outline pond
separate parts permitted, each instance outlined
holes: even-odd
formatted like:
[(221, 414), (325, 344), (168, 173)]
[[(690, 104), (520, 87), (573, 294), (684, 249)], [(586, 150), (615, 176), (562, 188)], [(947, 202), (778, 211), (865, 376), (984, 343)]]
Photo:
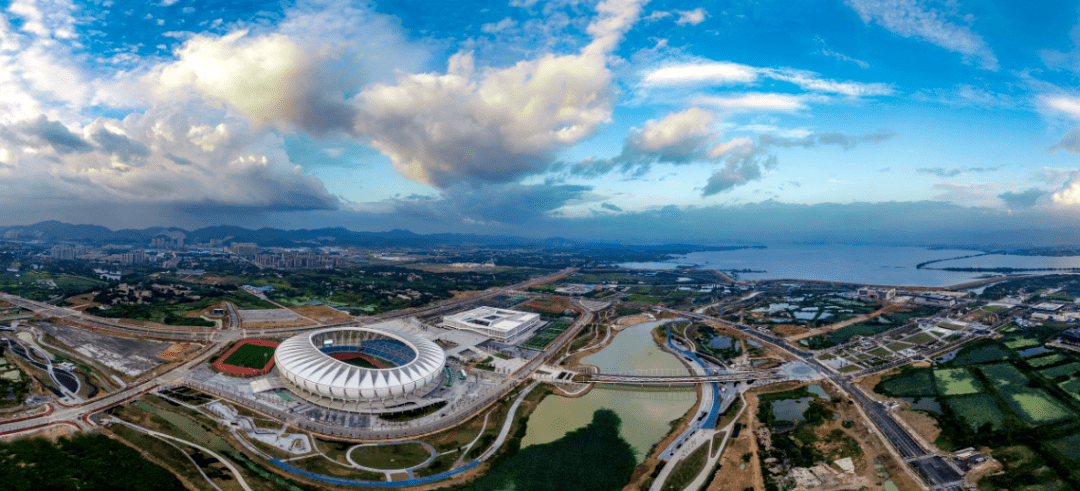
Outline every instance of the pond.
[[(522, 441), (522, 448), (552, 442), (577, 429), (582, 428), (590, 423), (596, 410), (604, 408), (613, 410), (621, 421), (619, 433), (634, 449), (637, 462), (643, 462), (647, 452), (671, 430), (669, 423), (687, 413), (697, 401), (696, 389), (691, 388), (674, 391), (642, 391), (608, 388), (597, 386), (580, 398), (546, 397), (530, 416), (525, 437)], [(651, 331), (665, 322), (659, 321), (634, 325), (619, 332), (608, 346), (599, 352), (582, 359), (582, 363), (594, 365), (606, 373), (630, 370), (673, 369), (686, 374), (683, 364), (672, 355), (664, 351), (653, 341)]]
[(920, 410), (933, 412), (939, 414), (943, 414), (942, 406), (934, 397), (924, 397), (918, 398), (904, 397), (900, 399), (911, 404), (911, 410)]
[(1025, 358), (1050, 352), (1053, 351), (1042, 346), (1037, 346), (1039, 347), (1035, 347), (1022, 350), (1019, 350), (1018, 353), (1020, 356)]
[(730, 349), (733, 345), (734, 339), (730, 337), (718, 336), (713, 338), (712, 338), (708, 344), (708, 347), (712, 349), (720, 349), (725, 350)]
[(816, 397), (805, 397), (796, 399), (786, 399), (772, 402), (772, 409), (774, 418), (778, 421), (800, 422), (805, 420), (804, 414), (809, 407), (810, 402)]

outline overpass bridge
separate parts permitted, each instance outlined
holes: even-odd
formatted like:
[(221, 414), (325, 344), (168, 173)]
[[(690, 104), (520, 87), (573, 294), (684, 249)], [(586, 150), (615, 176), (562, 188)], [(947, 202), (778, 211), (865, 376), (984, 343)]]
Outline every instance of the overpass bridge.
[(683, 370), (677, 370), (682, 373), (664, 374), (662, 370), (644, 370), (628, 373), (605, 373), (581, 372), (573, 378), (573, 382), (580, 383), (626, 384), (637, 385), (691, 385), (711, 383), (736, 382), (745, 382), (749, 385), (758, 382), (774, 382), (788, 379), (789, 378), (778, 370), (761, 370), (739, 371), (711, 370), (706, 373), (688, 374)]

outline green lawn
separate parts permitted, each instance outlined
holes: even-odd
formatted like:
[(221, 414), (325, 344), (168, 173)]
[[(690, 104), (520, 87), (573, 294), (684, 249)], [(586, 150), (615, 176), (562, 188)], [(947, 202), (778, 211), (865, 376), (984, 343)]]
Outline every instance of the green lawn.
[(1055, 378), (1067, 375), (1070, 375), (1080, 370), (1080, 363), (1076, 362), (1051, 368), (1045, 369), (1039, 371), (1042, 375), (1048, 378)]
[(922, 333), (909, 337), (903, 340), (905, 342), (915, 344), (922, 344), (931, 342), (936, 340), (936, 338), (926, 333)]
[(352, 451), (351, 456), (353, 461), (362, 466), (379, 469), (401, 469), (416, 466), (427, 460), (432, 455), (426, 447), (417, 443), (405, 443), (388, 445), (365, 446)]
[(1027, 390), (1003, 393), (1002, 397), (1013, 411), (1027, 422), (1033, 425), (1041, 425), (1060, 421), (1071, 418), (1074, 413), (1042, 389), (1028, 389)]
[(255, 369), (262, 369), (272, 359), (275, 349), (274, 347), (260, 346), (249, 344), (244, 344), (223, 361), (226, 364), (241, 367)]
[(630, 295), (626, 300), (630, 302), (637, 303), (652, 305), (655, 305), (661, 302), (662, 299), (658, 297), (645, 295)]
[(962, 368), (935, 370), (934, 375), (939, 393), (944, 396), (965, 395), (981, 393), (983, 390), (982, 385), (968, 369)]
[(950, 398), (945, 401), (957, 416), (967, 422), (972, 430), (976, 430), (986, 423), (991, 423), (994, 428), (999, 429), (1004, 428), (1004, 415), (991, 397), (984, 394)]
[(1067, 357), (1059, 353), (1056, 353), (1029, 359), (1025, 360), (1031, 367), (1040, 368), (1050, 366), (1059, 363), (1068, 359)]

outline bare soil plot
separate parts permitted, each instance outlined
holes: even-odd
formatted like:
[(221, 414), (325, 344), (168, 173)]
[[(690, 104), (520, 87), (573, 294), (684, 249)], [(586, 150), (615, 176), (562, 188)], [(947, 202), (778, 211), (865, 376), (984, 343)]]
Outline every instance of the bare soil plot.
[(88, 331), (61, 324), (42, 322), (37, 325), (44, 331), (69, 347), (90, 359), (130, 377), (134, 377), (160, 364), (162, 360), (156, 356), (169, 347), (170, 343), (138, 339), (115, 337)]
[(250, 323), (273, 322), (290, 321), (302, 318), (297, 313), (287, 309), (258, 309), (256, 310), (238, 310), (239, 314), (242, 320), (245, 324)]
[(301, 305), (288, 308), (297, 314), (317, 321), (321, 323), (328, 323), (347, 322), (356, 319), (352, 316), (325, 305)]

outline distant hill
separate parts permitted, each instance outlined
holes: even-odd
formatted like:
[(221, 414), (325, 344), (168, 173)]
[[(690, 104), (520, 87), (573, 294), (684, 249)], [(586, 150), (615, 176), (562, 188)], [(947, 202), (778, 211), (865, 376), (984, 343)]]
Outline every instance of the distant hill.
[(643, 250), (679, 253), (694, 251), (717, 250), (765, 246), (741, 246), (721, 247), (681, 244), (651, 245), (643, 246), (604, 242), (585, 242), (556, 237), (539, 239), (510, 236), (443, 233), (425, 235), (398, 229), (383, 232), (353, 231), (341, 227), (289, 230), (266, 228), (255, 230), (234, 226), (211, 226), (190, 231), (178, 228), (153, 227), (141, 230), (125, 229), (114, 231), (102, 226), (92, 225), (75, 225), (51, 220), (25, 226), (0, 227), (0, 235), (9, 230), (19, 230), (19, 238), (35, 238), (47, 242), (79, 242), (95, 244), (116, 244), (147, 245), (155, 235), (177, 231), (185, 233), (187, 244), (208, 243), (212, 240), (220, 240), (226, 243), (255, 243), (263, 247), (289, 247), (321, 245), (353, 246), (379, 248), (388, 247), (461, 247), (465, 246), (505, 248), (582, 248), (612, 250)]

